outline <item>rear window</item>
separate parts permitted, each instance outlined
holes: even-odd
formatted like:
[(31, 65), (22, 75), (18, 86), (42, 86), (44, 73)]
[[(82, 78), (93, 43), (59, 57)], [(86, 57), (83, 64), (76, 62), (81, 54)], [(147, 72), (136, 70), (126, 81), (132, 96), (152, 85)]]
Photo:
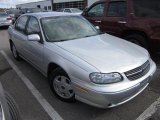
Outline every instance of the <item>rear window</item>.
[(10, 16), (8, 14), (4, 13), (0, 13), (0, 17), (5, 17)]
[(151, 17), (160, 18), (160, 0), (151, 0), (153, 1), (149, 0), (133, 0), (134, 2), (134, 7), (135, 15), (138, 17)]

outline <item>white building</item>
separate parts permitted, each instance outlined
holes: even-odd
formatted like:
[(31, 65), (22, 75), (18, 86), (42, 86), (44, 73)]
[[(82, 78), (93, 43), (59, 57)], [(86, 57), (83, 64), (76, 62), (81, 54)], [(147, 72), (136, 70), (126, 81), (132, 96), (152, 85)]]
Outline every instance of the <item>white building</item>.
[(16, 5), (16, 8), (20, 9), (25, 8), (42, 8), (46, 10), (51, 11), (52, 9), (51, 1), (49, 0), (45, 0), (43, 1), (33, 2), (21, 4)]
[[(86, 9), (84, 8), (88, 7), (95, 2), (99, 0), (53, 0), (53, 9), (55, 10), (59, 9), (60, 8), (73, 8)], [(21, 4), (16, 5), (16, 8), (42, 8), (49, 11), (52, 10), (52, 7), (51, 0), (45, 0), (43, 1), (33, 2)]]

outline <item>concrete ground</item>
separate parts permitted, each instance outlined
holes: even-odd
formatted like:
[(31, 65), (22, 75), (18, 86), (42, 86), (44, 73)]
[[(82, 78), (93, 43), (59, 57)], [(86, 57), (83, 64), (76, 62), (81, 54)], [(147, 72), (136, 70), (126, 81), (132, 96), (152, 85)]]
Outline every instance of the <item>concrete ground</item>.
[[(35, 87), (42, 95), (45, 99), (56, 111), (64, 120), (134, 120), (154, 102), (160, 95), (160, 70), (159, 63), (157, 63), (158, 67), (158, 68), (155, 75), (154, 76), (152, 81), (148, 88), (135, 98), (127, 103), (122, 105), (121, 106), (110, 109), (99, 109), (85, 104), (78, 101), (75, 103), (71, 103), (73, 104), (63, 102), (56, 98), (53, 94), (49, 87), (49, 85), (47, 79), (39, 72), (28, 63), (27, 62), (23, 60), (19, 62), (15, 61), (10, 51), (9, 46), (7, 30), (5, 29), (0, 29), (0, 50), (3, 50), (11, 60), (19, 69), (30, 81)], [(12, 68), (10, 70), (1, 76), (0, 75), (0, 80), (5, 89), (6, 90), (11, 94), (19, 106), (20, 112), (23, 120), (49, 120), (51, 119), (48, 114), (26, 86), (24, 83)], [(9, 64), (7, 62), (1, 54), (0, 56), (0, 69), (10, 68)]]

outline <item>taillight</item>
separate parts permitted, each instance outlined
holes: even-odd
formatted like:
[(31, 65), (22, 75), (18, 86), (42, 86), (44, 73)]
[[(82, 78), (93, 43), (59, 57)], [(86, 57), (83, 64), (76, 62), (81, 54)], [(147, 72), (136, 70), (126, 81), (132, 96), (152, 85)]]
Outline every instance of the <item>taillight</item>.
[(6, 19), (8, 20), (12, 20), (12, 18), (10, 17), (8, 18)]

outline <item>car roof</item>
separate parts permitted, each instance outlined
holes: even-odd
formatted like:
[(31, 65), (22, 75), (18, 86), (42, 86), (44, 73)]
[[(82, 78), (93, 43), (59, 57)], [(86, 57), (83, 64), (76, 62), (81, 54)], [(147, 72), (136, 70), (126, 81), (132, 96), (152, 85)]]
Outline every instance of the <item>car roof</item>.
[(48, 17), (61, 16), (80, 16), (74, 13), (70, 13), (58, 12), (39, 12), (37, 13), (28, 13), (23, 15), (28, 15), (37, 17), (38, 19)]

